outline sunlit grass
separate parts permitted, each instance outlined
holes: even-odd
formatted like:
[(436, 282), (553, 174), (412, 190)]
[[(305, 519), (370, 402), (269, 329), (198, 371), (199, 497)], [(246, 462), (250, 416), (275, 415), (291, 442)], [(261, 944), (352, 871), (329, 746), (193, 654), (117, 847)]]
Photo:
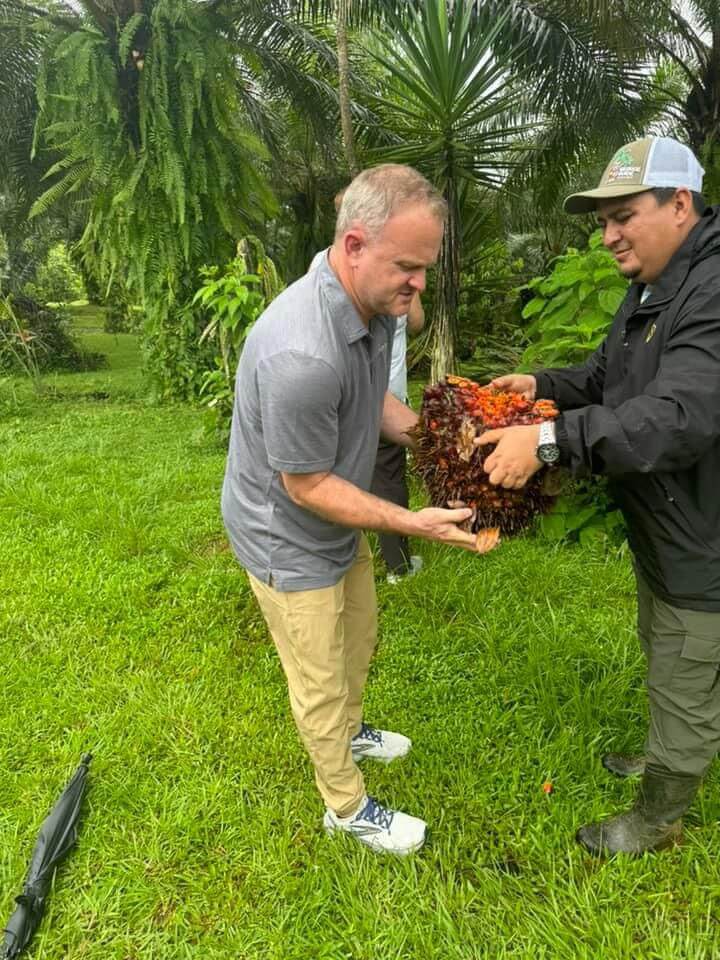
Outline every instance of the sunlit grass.
[(201, 414), (187, 407), (146, 407), (134, 339), (94, 333), (88, 345), (110, 354), (109, 370), (53, 377), (46, 399), (30, 397), (0, 420), (0, 653), (4, 667), (0, 720), (0, 761), (4, 773), (0, 822), (0, 909), (9, 915), (39, 823), (85, 749), (93, 750), (92, 784), (78, 848), (58, 876), (47, 919), (31, 956), (48, 960), (203, 957), (221, 960), (473, 960), (477, 958), (708, 958), (716, 955), (720, 871), (715, 853), (720, 796), (714, 776), (690, 814), (686, 846), (658, 857), (596, 864), (572, 840), (577, 825), (631, 802), (634, 786), (607, 778), (597, 760), (604, 747), (640, 748), (645, 724), (642, 668), (633, 633), (633, 584), (627, 557), (576, 548), (552, 548), (533, 538), (511, 541), (485, 559), (417, 543), (426, 565), (417, 577), (389, 587), (378, 569), (382, 637), (368, 687), (366, 718), (410, 734), (415, 745), (409, 758), (386, 768), (365, 764), (368, 786), (380, 799), (427, 818), (431, 832), (426, 849), (408, 861), (378, 858), (345, 838), (325, 839), (311, 771), (292, 726), (281, 669), (242, 573), (225, 546), (218, 504), (225, 456), (200, 438)]

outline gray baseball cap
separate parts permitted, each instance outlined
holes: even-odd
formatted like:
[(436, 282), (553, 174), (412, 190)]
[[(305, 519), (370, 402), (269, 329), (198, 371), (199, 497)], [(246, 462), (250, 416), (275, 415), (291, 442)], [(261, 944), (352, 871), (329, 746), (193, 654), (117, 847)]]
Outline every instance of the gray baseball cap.
[(597, 188), (569, 195), (564, 203), (564, 210), (571, 214), (588, 213), (596, 210), (598, 201), (632, 195), (661, 187), (684, 187), (694, 192), (701, 192), (704, 171), (694, 154), (688, 147), (672, 138), (649, 136), (624, 145), (616, 152), (604, 172)]

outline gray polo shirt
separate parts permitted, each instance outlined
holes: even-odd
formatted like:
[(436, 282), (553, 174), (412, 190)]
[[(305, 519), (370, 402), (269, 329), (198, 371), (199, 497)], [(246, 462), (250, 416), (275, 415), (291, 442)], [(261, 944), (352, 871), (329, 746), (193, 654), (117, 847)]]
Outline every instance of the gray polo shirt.
[(255, 577), (281, 591), (313, 589), (335, 584), (353, 564), (359, 533), (326, 520), (292, 503), (282, 484), (280, 472), (299, 474), (330, 471), (366, 491), (370, 489), (376, 455), (384, 397), (388, 384), (391, 344), (395, 326), (394, 317), (374, 317), (367, 329), (325, 258), (318, 268), (293, 283), (268, 306), (250, 331), (238, 367), (231, 435), (222, 499), (222, 513), (231, 544), (240, 563)]

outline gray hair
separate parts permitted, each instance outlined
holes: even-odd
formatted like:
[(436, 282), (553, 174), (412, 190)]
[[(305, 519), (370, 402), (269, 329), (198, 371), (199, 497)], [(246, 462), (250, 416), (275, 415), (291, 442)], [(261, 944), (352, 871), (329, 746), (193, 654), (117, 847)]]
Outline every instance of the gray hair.
[(411, 167), (398, 164), (384, 164), (365, 170), (355, 177), (345, 191), (336, 221), (335, 237), (341, 236), (354, 224), (361, 224), (366, 228), (371, 237), (376, 237), (391, 217), (404, 207), (418, 204), (427, 206), (429, 210), (439, 221), (444, 222), (447, 215), (447, 204), (440, 194), (427, 179)]

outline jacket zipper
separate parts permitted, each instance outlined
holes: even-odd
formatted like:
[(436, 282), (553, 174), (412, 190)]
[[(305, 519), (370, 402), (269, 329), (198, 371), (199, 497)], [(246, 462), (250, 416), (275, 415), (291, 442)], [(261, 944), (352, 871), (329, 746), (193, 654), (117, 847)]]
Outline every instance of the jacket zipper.
[(666, 485), (662, 479), (658, 479), (665, 495), (666, 499), (670, 503), (676, 503), (675, 499), (670, 493)]
[(664, 300), (653, 302), (645, 312), (643, 310), (644, 304), (640, 303), (632, 310), (626, 320), (621, 332), (622, 342), (623, 347), (629, 347), (630, 343), (629, 338), (628, 323), (638, 316), (640, 317), (640, 325), (651, 315), (658, 312), (657, 307), (663, 307), (670, 302), (672, 298), (665, 298)]

